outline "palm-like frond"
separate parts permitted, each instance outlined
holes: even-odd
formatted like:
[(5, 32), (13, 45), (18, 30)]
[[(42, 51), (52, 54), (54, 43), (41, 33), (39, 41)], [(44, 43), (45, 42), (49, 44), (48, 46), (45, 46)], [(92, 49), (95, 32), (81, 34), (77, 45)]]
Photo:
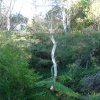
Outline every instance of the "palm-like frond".
[[(80, 96), (80, 95), (72, 90), (72, 89), (65, 86), (59, 82), (56, 82), (54, 86), (55, 91), (56, 91), (61, 94), (71, 97), (79, 98)], [(48, 88), (48, 89), (54, 84), (53, 81), (49, 80), (45, 81), (47, 80), (43, 81), (42, 81), (38, 83), (37, 82), (37, 86)]]
[(95, 94), (86, 96), (83, 97), (82, 100), (100, 100), (100, 93)]

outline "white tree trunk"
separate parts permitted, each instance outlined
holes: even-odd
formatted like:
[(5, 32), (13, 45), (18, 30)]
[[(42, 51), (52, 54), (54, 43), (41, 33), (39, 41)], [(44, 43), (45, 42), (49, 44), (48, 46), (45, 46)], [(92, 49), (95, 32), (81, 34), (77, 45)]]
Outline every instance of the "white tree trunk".
[(57, 45), (55, 40), (53, 34), (51, 36), (51, 40), (53, 44), (53, 47), (51, 52), (51, 56), (53, 64), (52, 68), (53, 68), (52, 72), (54, 80), (55, 83), (57, 76), (57, 64), (55, 59), (55, 55), (56, 47)]
[(13, 10), (15, 3), (16, 0), (10, 0), (9, 3), (9, 5), (7, 13), (7, 30), (9, 31), (11, 26), (10, 19), (12, 10)]
[(66, 4), (67, 14), (67, 29), (69, 32), (70, 28), (70, 20), (71, 22), (70, 14), (71, 6), (73, 3), (73, 1), (71, 0), (67, 0), (67, 6)]
[(66, 16), (67, 22), (66, 20), (67, 24), (67, 31), (71, 30), (70, 29), (70, 12), (68, 10), (67, 14), (67, 18)]
[[(71, 5), (71, 0), (67, 0), (67, 2), (64, 2), (64, 0), (61, 0), (61, 4), (62, 14), (62, 19), (64, 31), (66, 32), (70, 30), (70, 11), (69, 13)], [(66, 10), (67, 10), (67, 11), (66, 12)]]
[[(51, 21), (50, 25), (51, 23), (50, 32), (51, 37), (50, 37), (53, 44), (52, 51), (51, 52), (51, 56), (52, 62), (53, 64), (51, 68), (53, 80), (55, 85), (55, 83), (57, 78), (57, 65), (55, 57), (55, 53), (57, 45), (57, 43), (56, 43), (53, 33), (54, 35), (53, 28), (53, 12), (51, 12)], [(52, 89), (54, 89), (54, 86), (51, 86)]]
[(2, 0), (0, 0), (0, 18), (1, 16), (1, 10), (2, 6), (1, 8), (2, 4)]
[(67, 31), (67, 27), (66, 18), (66, 14), (65, 9), (62, 5), (62, 18), (63, 26), (65, 33)]
[(7, 28), (8, 32), (10, 29), (10, 15), (11, 15), (9, 10), (7, 17)]

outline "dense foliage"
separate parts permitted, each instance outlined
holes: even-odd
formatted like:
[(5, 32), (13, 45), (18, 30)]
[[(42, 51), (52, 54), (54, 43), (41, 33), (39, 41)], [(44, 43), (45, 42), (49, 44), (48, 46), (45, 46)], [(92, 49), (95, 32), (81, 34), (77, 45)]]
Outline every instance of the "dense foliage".
[[(88, 85), (83, 84), (84, 82), (82, 81), (88, 81), (88, 83), (87, 84), (91, 83), (96, 79), (92, 80), (84, 80), (82, 79), (92, 76), (90, 75), (94, 75), (94, 78), (97, 72), (100, 73), (99, 63), (100, 53), (99, 55), (100, 45), (99, 47), (100, 41), (100, 33), (97, 32), (93, 33), (85, 33), (75, 32), (77, 33), (63, 34), (58, 33), (60, 34), (55, 35), (55, 37), (57, 41), (57, 47), (56, 58), (58, 66), (58, 73), (59, 71), (58, 82), (72, 89), (80, 94), (81, 96), (94, 93), (99, 93), (99, 87), (95, 85), (98, 83), (99, 86), (100, 81), (98, 80), (97, 80), (98, 82), (93, 84), (95, 88), (93, 89)], [(48, 34), (41, 33), (37, 33), (32, 35), (34, 37), (31, 37), (39, 41), (38, 43), (32, 43), (34, 44), (30, 47), (32, 48), (31, 50), (32, 56), (29, 63), (31, 65), (28, 67), (32, 68), (35, 68), (37, 72), (38, 70), (42, 76), (43, 74), (43, 79), (49, 79), (47, 78), (51, 76), (50, 69), (52, 64), (51, 62), (50, 53), (52, 46), (51, 48), (51, 43)], [(63, 93), (64, 97), (66, 94), (67, 93)], [(46, 35), (45, 36), (45, 37), (42, 36)], [(57, 96), (60, 97), (60, 95)], [(62, 98), (63, 100), (63, 95)], [(47, 72), (48, 70), (48, 74)], [(98, 89), (96, 89), (97, 87)], [(72, 98), (70, 99), (72, 100)], [(34, 65), (36, 66), (33, 66)], [(62, 87), (61, 88), (62, 90)], [(67, 95), (68, 97), (68, 94)]]
[[(28, 64), (25, 58), (25, 54), (24, 54), (25, 52), (21, 50), (13, 43), (12, 42), (10, 37), (11, 36), (6, 36), (9, 34), (7, 33), (6, 32), (4, 37), (4, 33), (2, 34), (0, 34), (0, 40), (4, 38), (3, 42), (1, 40), (0, 42), (2, 42), (1, 44), (0, 51), (0, 100), (25, 100), (29, 99), (31, 100), (33, 97), (34, 92), (35, 84), (39, 78), (39, 77), (33, 70), (29, 70), (27, 66), (28, 66)], [(7, 44), (7, 40), (9, 41)], [(9, 37), (9, 39), (7, 38), (8, 37)]]
[[(33, 19), (27, 23), (28, 19), (20, 14), (13, 15), (11, 18), (11, 27), (12, 31), (6, 31), (5, 23), (6, 23), (5, 17), (0, 17), (2, 22), (0, 25), (1, 30), (0, 31), (0, 100), (100, 100), (100, 31), (99, 24), (95, 27), (95, 20), (91, 17), (90, 8), (91, 0), (79, 0), (81, 1), (71, 7), (70, 14), (70, 25), (71, 23), (70, 31), (64, 32), (62, 20), (62, 14), (61, 16), (62, 9), (57, 5), (52, 8), (46, 15), (46, 16), (42, 22), (41, 19)], [(51, 34), (49, 34), (51, 19), (53, 15), (52, 25), (54, 33), (54, 37), (57, 43), (57, 46), (55, 56), (58, 70), (58, 74), (56, 82), (54, 83), (51, 73), (52, 61), (51, 56), (51, 52), (53, 44), (50, 39)], [(21, 23), (27, 24), (25, 30), (13, 30), (16, 26)], [(64, 12), (67, 13), (67, 8)], [(51, 17), (51, 12), (53, 12), (53, 14)], [(53, 88), (52, 90), (52, 86), (54, 86)]]
[[(60, 100), (66, 100), (66, 98), (69, 100), (74, 100), (81, 99), (86, 100), (86, 98), (90, 98), (89, 100), (93, 100), (91, 98), (99, 98), (100, 82), (99, 78), (100, 72), (100, 67), (99, 69), (100, 61), (100, 33), (98, 32), (92, 33), (83, 33), (77, 32), (73, 33), (61, 34), (62, 33), (55, 34), (55, 37), (57, 41), (57, 45), (56, 58), (58, 66), (58, 71), (59, 73), (57, 81), (55, 85), (55, 91), (51, 91), (50, 88), (53, 83), (51, 76), (51, 72), (50, 72), (52, 64), (50, 54), (52, 48), (52, 44), (49, 37), (48, 33), (36, 33), (23, 36), (24, 35), (19, 35), (15, 33), (2, 32), (1, 34), (0, 32), (0, 45), (1, 43), (0, 52), (0, 99), (3, 100), (34, 100), (32, 99), (39, 100), (44, 100), (48, 99), (53, 100), (59, 99)], [(31, 44), (29, 46), (29, 40), (31, 40)], [(95, 93), (96, 95), (93, 94)]]

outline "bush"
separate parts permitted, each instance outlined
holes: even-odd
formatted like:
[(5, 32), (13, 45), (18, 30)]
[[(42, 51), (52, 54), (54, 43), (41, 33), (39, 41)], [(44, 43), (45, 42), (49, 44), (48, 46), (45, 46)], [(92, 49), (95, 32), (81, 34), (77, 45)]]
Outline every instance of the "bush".
[[(4, 38), (2, 34), (2, 40), (3, 40), (2, 44), (0, 48), (0, 100), (33, 100), (34, 96), (33, 98), (35, 92), (34, 92), (36, 87), (35, 86), (36, 82), (38, 81), (39, 77), (34, 71), (35, 70), (32, 70), (28, 69), (28, 64), (25, 54), (24, 50), (22, 50), (15, 45), (14, 43), (9, 41), (7, 44), (7, 38), (3, 39), (3, 38)], [(9, 37), (8, 39), (10, 39)]]
[[(68, 87), (75, 91), (76, 92), (80, 93), (83, 95), (86, 93), (82, 92), (86, 90), (81, 90), (80, 80), (84, 77), (90, 75), (91, 75), (97, 72), (97, 70), (100, 70), (100, 68), (96, 66), (99, 64), (99, 61), (98, 61), (100, 57), (99, 54), (97, 57), (97, 55), (99, 51), (100, 38), (100, 34), (98, 33), (83, 33), (77, 32), (75, 33), (71, 33), (63, 34), (59, 33), (55, 35), (55, 38), (57, 42), (57, 45), (56, 54), (55, 54), (58, 67), (59, 77), (58, 75), (57, 82), (58, 80), (60, 84), (65, 84), (63, 85), (67, 88)], [(31, 48), (31, 56), (32, 54), (30, 61), (30, 67), (36, 69), (37, 72), (38, 70), (40, 74), (44, 76), (46, 76), (42, 78), (44, 79), (48, 79), (49, 76), (50, 78), (50, 69), (52, 65), (52, 61), (51, 64), (49, 62), (51, 61), (50, 56), (50, 52), (52, 48), (52, 44), (49, 38), (50, 37), (46, 35), (48, 34), (42, 33), (38, 34), (33, 34), (33, 40), (37, 40), (41, 42), (35, 43), (34, 42)], [(64, 93), (62, 97), (63, 99), (64, 95), (66, 99), (67, 98)], [(71, 100), (74, 100), (72, 97)], [(32, 65), (36, 65), (35, 67)], [(61, 89), (60, 93), (62, 91)], [(77, 100), (76, 98), (75, 100)], [(61, 88), (62, 90), (62, 87)]]

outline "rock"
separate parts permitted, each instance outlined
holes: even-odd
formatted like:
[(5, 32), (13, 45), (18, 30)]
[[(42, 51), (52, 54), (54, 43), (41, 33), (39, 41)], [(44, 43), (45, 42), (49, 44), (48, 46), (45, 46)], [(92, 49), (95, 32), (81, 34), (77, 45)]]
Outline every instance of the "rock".
[(95, 74), (90, 76), (84, 77), (81, 81), (81, 85), (84, 87), (81, 89), (88, 91), (100, 91), (100, 72), (98, 72)]

